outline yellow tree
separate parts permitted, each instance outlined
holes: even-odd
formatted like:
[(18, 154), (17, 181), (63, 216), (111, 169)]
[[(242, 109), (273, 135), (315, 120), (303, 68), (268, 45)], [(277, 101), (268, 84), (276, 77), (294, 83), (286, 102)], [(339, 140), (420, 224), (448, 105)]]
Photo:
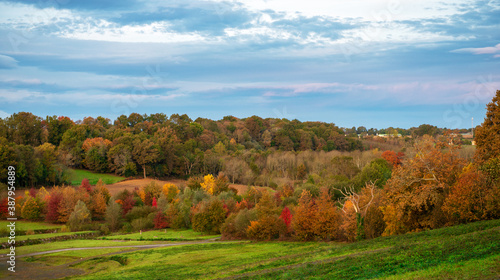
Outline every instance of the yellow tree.
[(162, 188), (164, 194), (168, 202), (171, 203), (174, 198), (175, 200), (175, 198), (179, 192), (179, 190), (177, 186), (175, 184), (167, 183), (168, 184), (164, 184)]
[(204, 181), (205, 182), (201, 183), (201, 187), (208, 193), (213, 195), (216, 189), (216, 183), (214, 178), (213, 175), (209, 174), (205, 176), (204, 177)]

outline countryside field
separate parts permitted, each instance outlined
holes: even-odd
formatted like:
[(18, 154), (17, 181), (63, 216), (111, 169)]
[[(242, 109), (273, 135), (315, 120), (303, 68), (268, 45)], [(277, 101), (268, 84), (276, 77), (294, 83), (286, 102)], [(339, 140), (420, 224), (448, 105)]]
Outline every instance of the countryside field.
[[(193, 241), (171, 243), (167, 242), (108, 240), (78, 240), (19, 247), (18, 255), (64, 248), (89, 248), (85, 250), (59, 252), (36, 256), (23, 257), (19, 263), (19, 275), (42, 280), (47, 270), (57, 270), (60, 276), (72, 279), (498, 279), (500, 275), (500, 220), (479, 222), (429, 231), (379, 238), (353, 243), (323, 242), (298, 242), (198, 241), (199, 235), (190, 231), (167, 231), (172, 239), (192, 239)], [(115, 236), (116, 239), (137, 239), (138, 233)], [(2, 268), (2, 279), (17, 279)], [(168, 247), (149, 248), (126, 247), (141, 245), (168, 246)], [(92, 247), (108, 247), (105, 249), (92, 249)], [(29, 267), (29, 271), (21, 269), (25, 265)], [(160, 235), (159, 231), (150, 234)]]

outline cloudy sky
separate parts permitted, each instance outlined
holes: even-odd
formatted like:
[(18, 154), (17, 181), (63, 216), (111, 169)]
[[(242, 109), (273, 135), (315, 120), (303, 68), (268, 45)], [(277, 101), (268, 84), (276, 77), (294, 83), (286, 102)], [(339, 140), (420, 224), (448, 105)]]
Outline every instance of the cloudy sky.
[(40, 116), (65, 115), (77, 120), (87, 116), (102, 116), (114, 119), (121, 114), (140, 113), (186, 113), (192, 118), (202, 117), (218, 119), (230, 114), (239, 117), (257, 116), (331, 122), (343, 127), (362, 126), (382, 128), (392, 126), (406, 128), (426, 123), (443, 127), (469, 127), (473, 116), (476, 124), (484, 119), (486, 105), (500, 86), (500, 0), (485, 1), (451, 0), (430, 1), (382, 0), (325, 0), (179, 1), (135, 0), (38, 0), (0, 1), (0, 118), (25, 110)]

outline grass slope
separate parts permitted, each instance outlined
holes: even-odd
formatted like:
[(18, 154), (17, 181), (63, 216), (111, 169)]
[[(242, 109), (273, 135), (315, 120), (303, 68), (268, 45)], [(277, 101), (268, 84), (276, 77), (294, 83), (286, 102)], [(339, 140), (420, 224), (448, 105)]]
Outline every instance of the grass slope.
[(191, 230), (175, 230), (170, 229), (166, 230), (158, 230), (146, 231), (141, 233), (137, 233), (114, 235), (107, 236), (100, 238), (107, 240), (142, 240), (165, 241), (183, 241), (202, 240), (216, 238), (220, 237), (220, 235), (205, 235), (201, 233)]
[(76, 264), (75, 268), (84, 269), (90, 273), (77, 279), (217, 279), (221, 278), (234, 279), (371, 279), (375, 278), (400, 279), (494, 279), (500, 278), (500, 220), (493, 220), (405, 235), (385, 237), (348, 244), (339, 243), (255, 242), (199, 244), (148, 250), (119, 254), (120, 258), (102, 257)]
[(68, 169), (68, 172), (70, 184), (75, 186), (80, 185), (83, 179), (87, 178), (91, 185), (95, 185), (100, 178), (106, 184), (113, 184), (121, 181), (125, 179), (125, 177), (118, 176), (110, 174), (106, 174), (94, 173), (90, 171), (86, 170), (78, 169)]

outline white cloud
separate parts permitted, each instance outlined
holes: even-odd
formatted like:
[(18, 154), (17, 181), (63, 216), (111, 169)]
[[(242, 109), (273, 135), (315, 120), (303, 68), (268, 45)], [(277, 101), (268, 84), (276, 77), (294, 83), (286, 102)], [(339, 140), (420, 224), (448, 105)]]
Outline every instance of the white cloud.
[(0, 118), (4, 119), (9, 117), (12, 115), (4, 111), (0, 110)]
[(478, 55), (479, 54), (494, 54), (495, 59), (496, 58), (500, 57), (500, 44), (495, 45), (497, 46), (492, 47), (472, 48), (465, 48), (454, 50), (451, 52), (464, 53), (462, 52), (470, 53)]
[(13, 58), (9, 56), (4, 55), (0, 55), (0, 69), (9, 69), (17, 67), (17, 61)]

